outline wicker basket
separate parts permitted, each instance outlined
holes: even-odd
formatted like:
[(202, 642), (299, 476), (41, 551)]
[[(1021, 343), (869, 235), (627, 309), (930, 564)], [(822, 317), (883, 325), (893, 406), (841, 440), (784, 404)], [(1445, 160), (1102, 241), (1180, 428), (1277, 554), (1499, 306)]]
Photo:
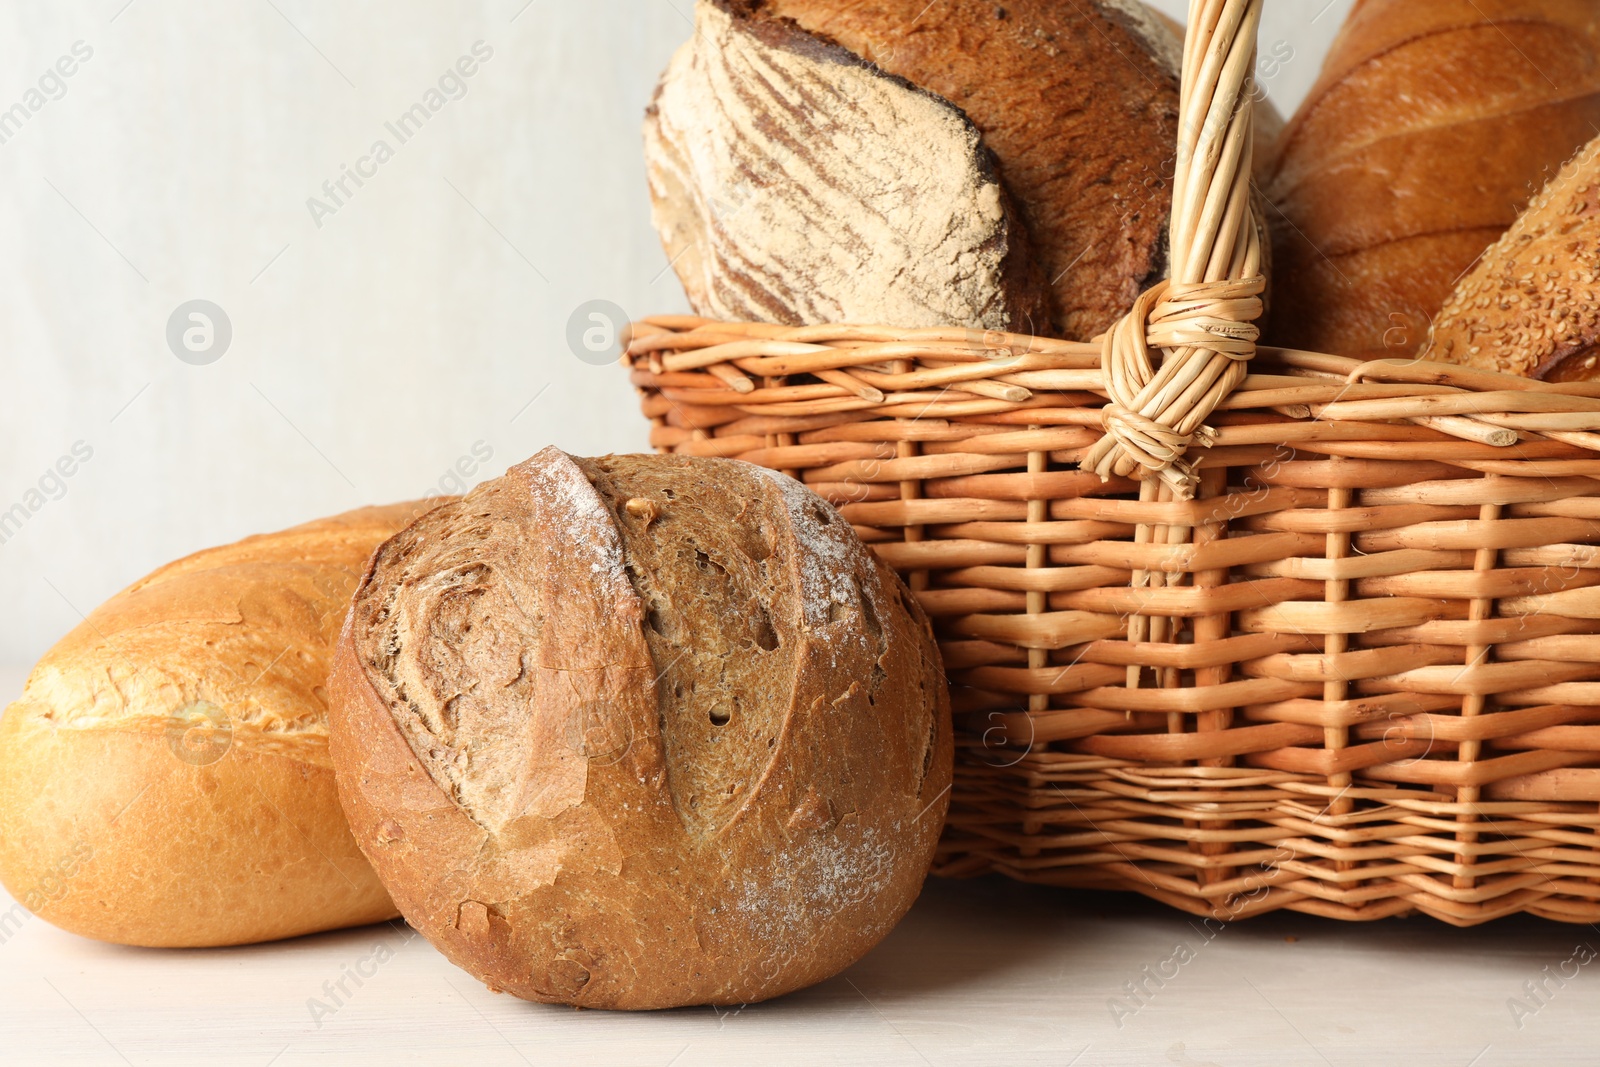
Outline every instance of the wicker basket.
[(1250, 79), (1261, 0), (1192, 0), (1174, 194), (1171, 280), (1144, 295), (1120, 326), (1094, 344), (958, 329), (732, 324), (675, 315), (634, 324), (626, 353), (658, 450), (738, 458), (787, 472), (837, 504), (866, 541), (901, 573), (936, 622), (959, 727), (955, 795), (937, 869), (948, 876), (994, 871), (1036, 883), (1134, 890), (1194, 913), (1226, 920), (1283, 908), (1352, 920), (1420, 911), (1462, 926), (1521, 911), (1566, 921), (1600, 921), (1600, 384), (1561, 387), (1422, 361), (1373, 361), (1254, 347), (1262, 278), (1249, 197)]

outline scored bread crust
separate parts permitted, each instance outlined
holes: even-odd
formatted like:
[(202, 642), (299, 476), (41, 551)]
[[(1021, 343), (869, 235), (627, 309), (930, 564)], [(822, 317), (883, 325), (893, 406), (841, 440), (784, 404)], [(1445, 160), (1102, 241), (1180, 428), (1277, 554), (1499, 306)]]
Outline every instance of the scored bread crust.
[(785, 18), (953, 104), (968, 116), (998, 160), (1000, 180), (1019, 206), (1052, 296), (1051, 317), (1056, 337), (1086, 341), (1114, 324), (1144, 289), (1165, 275), (1174, 147), (1177, 143), (1181, 46), (1150, 9), (1135, 0), (942, 0), (932, 5), (922, 0), (742, 0), (743, 5), (769, 17)]
[(154, 572), (98, 607), (44, 656), (31, 674), (21, 698), (0, 716), (0, 879), (18, 902), (59, 927), (87, 937), (139, 946), (192, 947), (248, 943), (393, 918), (395, 909), (349, 835), (336, 795), (327, 744), (325, 680), (344, 609), (371, 549), (432, 504), (412, 503), (359, 510), (197, 553)]
[(948, 800), (952, 753), (948, 702), (929, 622), (891, 571), (866, 552), (837, 512), (792, 480), (741, 462), (671, 456), (617, 456), (587, 461), (549, 448), (456, 503), (427, 515), (378, 550), (356, 595), (331, 680), (332, 747), (341, 795), (354, 834), (408, 920), (451, 960), (491, 986), (529, 999), (617, 1009), (741, 1003), (772, 997), (838, 973), (884, 936), (915, 899), (932, 858)]
[(739, 0), (704, 0), (696, 8), (696, 34), (672, 57), (648, 108), (643, 133), (654, 224), (693, 309), (706, 317), (797, 325), (844, 321), (1039, 331), (1048, 326), (1048, 293), (1024, 227), (974, 124), (947, 102), (784, 20), (764, 17)]
[(1321, 74), (1280, 139), (1276, 170), (1266, 185), (1273, 212), (1278, 309), (1266, 338), (1270, 344), (1376, 358), (1412, 355), (1425, 344), (1431, 323), (1458, 279), (1505, 230), (1554, 171), (1593, 136), (1600, 119), (1600, 8), (1587, 0), (1362, 0), (1335, 40)]

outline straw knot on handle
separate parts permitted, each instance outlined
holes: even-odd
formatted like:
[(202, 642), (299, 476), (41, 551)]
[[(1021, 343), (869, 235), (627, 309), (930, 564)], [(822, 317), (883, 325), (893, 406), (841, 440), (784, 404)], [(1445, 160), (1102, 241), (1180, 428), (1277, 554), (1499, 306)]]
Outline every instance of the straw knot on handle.
[[(1209, 446), (1213, 432), (1204, 424), (1219, 403), (1243, 380), (1260, 330), (1250, 321), (1260, 315), (1263, 277), (1185, 285), (1162, 281), (1139, 297), (1133, 308), (1102, 340), (1102, 366), (1110, 402), (1103, 407), (1102, 422), (1107, 434), (1085, 465), (1104, 477), (1127, 476), (1142, 468), (1163, 479), (1179, 500), (1191, 497), (1196, 476), (1185, 457), (1192, 445)], [(1152, 353), (1156, 348), (1169, 352), (1158, 371)]]
[[(1175, 499), (1190, 499), (1198, 481), (1187, 455), (1191, 447), (1211, 442), (1205, 420), (1245, 378), (1247, 361), (1254, 355), (1263, 288), (1260, 233), (1251, 194), (1255, 46), (1263, 0), (1191, 0), (1185, 48), (1170, 232), (1170, 278), (1146, 291), (1102, 340), (1102, 368), (1108, 401), (1101, 419), (1107, 434), (1084, 456), (1081, 465), (1105, 478), (1135, 474), (1157, 478)], [(1161, 351), (1159, 366), (1151, 353)]]

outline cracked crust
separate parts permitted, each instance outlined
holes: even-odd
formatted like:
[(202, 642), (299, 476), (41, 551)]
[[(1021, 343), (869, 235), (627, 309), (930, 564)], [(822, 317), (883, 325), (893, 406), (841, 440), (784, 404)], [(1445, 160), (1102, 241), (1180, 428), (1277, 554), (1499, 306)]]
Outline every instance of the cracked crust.
[(862, 547), (838, 512), (790, 479), (735, 461), (666, 456), (575, 458), (549, 448), (455, 504), (436, 510), (383, 545), (357, 593), (332, 678), (332, 746), (341, 796), (357, 839), (407, 918), (453, 961), (491, 986), (534, 1000), (616, 1009), (759, 1001), (816, 982), (848, 966), (887, 933), (919, 893), (946, 809), (953, 757), (947, 697), (929, 624), (896, 577)]
[(324, 686), (345, 608), (371, 550), (433, 503), (417, 502), (355, 511), (200, 552), (162, 567), (97, 608), (39, 661), (18, 701), (0, 719), (0, 877), (14, 898), (44, 919), (75, 934), (112, 942), (155, 947), (197, 947), (257, 942), (393, 918), (396, 909), (352, 840), (338, 803), (328, 752)]

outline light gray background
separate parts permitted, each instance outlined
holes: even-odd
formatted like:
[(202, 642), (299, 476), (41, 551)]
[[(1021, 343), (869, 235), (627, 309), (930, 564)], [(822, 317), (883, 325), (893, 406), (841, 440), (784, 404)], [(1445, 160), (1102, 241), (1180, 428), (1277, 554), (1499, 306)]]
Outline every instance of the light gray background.
[[(493, 453), (466, 481), (492, 476), (550, 442), (586, 454), (644, 449), (646, 431), (622, 372), (575, 359), (564, 336), (579, 303), (607, 298), (636, 315), (683, 310), (683, 298), (650, 227), (637, 128), (657, 73), (690, 30), (691, 0), (367, 0), (226, 0), (7, 0), (0, 13), (0, 111), (18, 101), (79, 40), (94, 54), (0, 151), (0, 512), (19, 502), (79, 440), (94, 454), (0, 551), (0, 663), (29, 664), (95, 604), (159, 564), (198, 548), (359, 505), (424, 494), (476, 447)], [(305, 202), (364, 154), (385, 128), (480, 39), (494, 54), (439, 113), (319, 228)], [(1263, 43), (1294, 52), (1266, 88), (1286, 112), (1302, 98), (1352, 0), (1269, 0)], [(166, 322), (176, 306), (195, 298), (221, 305), (233, 325), (231, 348), (211, 365), (184, 364), (166, 346)], [(1183, 0), (1157, 4), (1182, 19)]]

